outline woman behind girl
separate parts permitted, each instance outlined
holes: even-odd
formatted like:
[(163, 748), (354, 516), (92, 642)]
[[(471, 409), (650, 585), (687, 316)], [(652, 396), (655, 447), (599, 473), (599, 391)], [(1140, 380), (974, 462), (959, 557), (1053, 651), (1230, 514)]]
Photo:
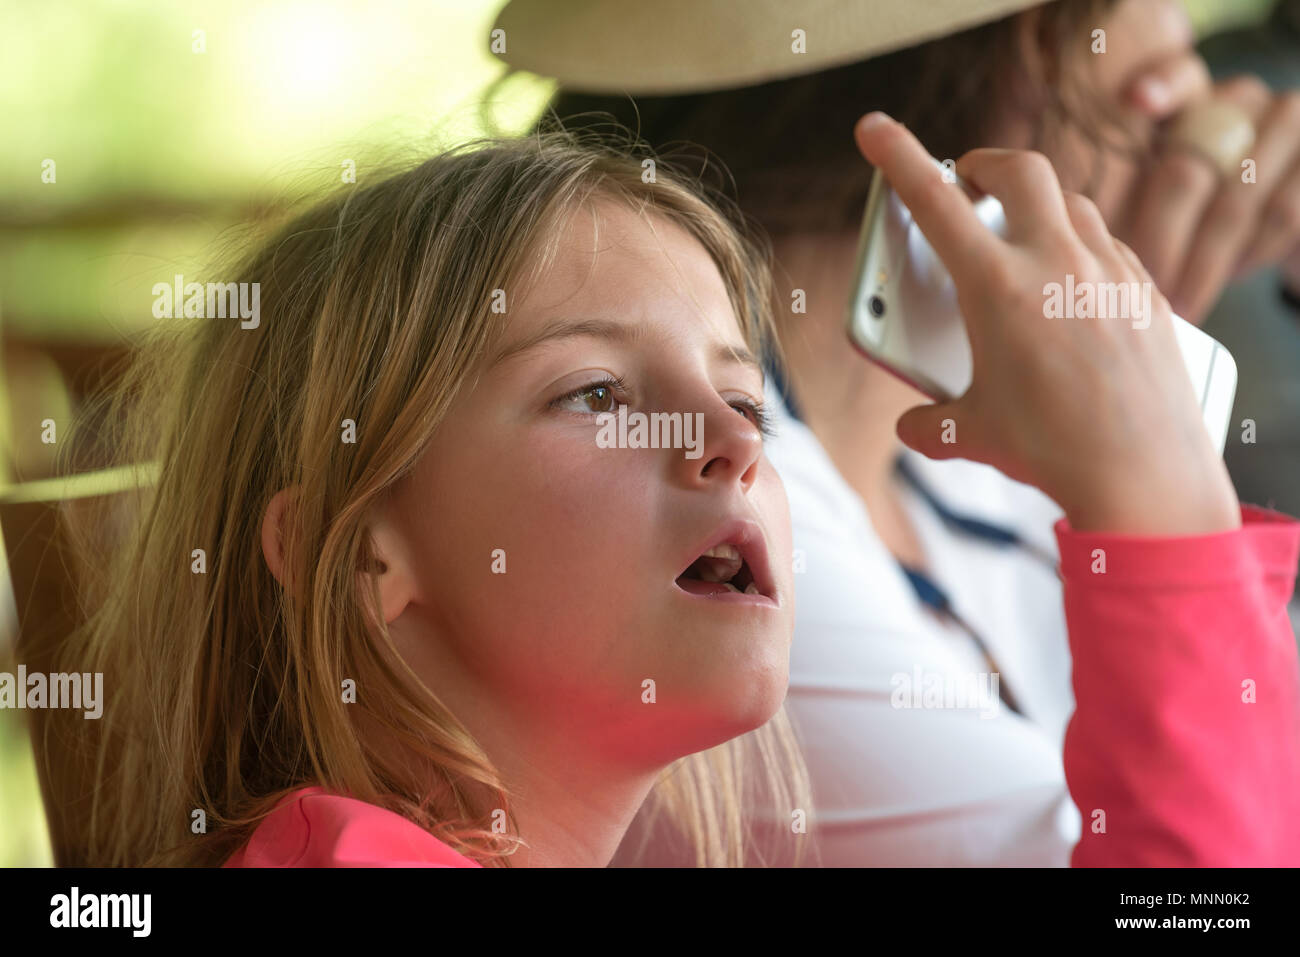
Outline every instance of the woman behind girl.
[[(782, 708), (793, 619), (790, 526), (780, 482), (762, 454), (761, 354), (767, 343), (771, 287), (758, 248), (666, 169), (557, 135), (465, 148), (317, 207), (252, 256), (236, 278), (261, 284), (262, 318), (256, 331), (210, 320), (184, 335), (138, 388), (124, 453), (161, 464), (157, 486), (140, 494), (136, 538), (92, 596), (101, 604), (69, 650), (82, 670), (103, 670), (109, 694), (94, 770), (96, 802), (86, 843), (91, 864), (606, 864), (651, 788), (705, 864), (746, 862), (738, 803), (745, 787), (763, 787), (795, 850), (818, 820)], [(1062, 194), (1049, 165), (1018, 151), (975, 150), (958, 162), (959, 175), (1003, 200), (1010, 226), (1006, 242), (987, 233), (906, 130), (877, 114), (858, 130), (861, 150), (890, 180), (954, 275), (975, 348), (976, 384), (959, 402), (912, 411), (899, 425), (904, 440), (928, 453), (984, 460), (1055, 497), (1069, 520), (1058, 527), (1079, 698), (1065, 759), (1074, 799), (1109, 822), (1076, 850), (1075, 863), (1158, 863), (1236, 847), (1239, 862), (1263, 863), (1300, 845), (1285, 809), (1300, 789), (1295, 652), (1281, 611), (1296, 559), (1297, 524), (1239, 508), (1188, 387), (1163, 299), (1147, 331), (1116, 323), (1046, 323), (1039, 294), (1046, 276), (1139, 282), (1147, 276), (1086, 201)], [(704, 448), (602, 448), (599, 415), (626, 409), (702, 416)], [(757, 755), (701, 752), (763, 726)], [(1237, 699), (1243, 676), (1269, 686), (1248, 711)], [(1063, 441), (1076, 452), (1067, 468), (1041, 450)], [(1107, 576), (1088, 570), (1099, 548), (1109, 556)], [(958, 444), (939, 441), (955, 419)]]

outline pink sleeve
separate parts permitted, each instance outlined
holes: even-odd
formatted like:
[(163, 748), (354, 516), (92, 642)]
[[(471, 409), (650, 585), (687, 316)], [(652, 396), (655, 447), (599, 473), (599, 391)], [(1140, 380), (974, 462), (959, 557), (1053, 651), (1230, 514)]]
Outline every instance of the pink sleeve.
[(1082, 837), (1072, 854), (1072, 866), (1294, 866), (1300, 863), (1300, 688), (1296, 642), (1285, 608), (1293, 590), (1300, 539), (1300, 523), (1272, 511), (1244, 506), (1241, 530), (1173, 539), (1072, 532), (1063, 519), (1057, 526), (1077, 704), (1064, 741), (1066, 783), (1082, 815)]
[(325, 792), (322, 788), (308, 788), (291, 795), (260, 823), (249, 842), (226, 862), (225, 867), (476, 867), (480, 866), (401, 815), (362, 801)]

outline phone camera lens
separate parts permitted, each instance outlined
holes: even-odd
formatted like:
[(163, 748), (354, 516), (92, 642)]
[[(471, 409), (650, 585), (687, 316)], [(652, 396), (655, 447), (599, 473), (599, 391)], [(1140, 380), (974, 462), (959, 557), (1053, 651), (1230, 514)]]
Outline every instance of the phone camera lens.
[(868, 302), (869, 309), (874, 317), (880, 318), (885, 314), (886, 308), (885, 302), (878, 296), (872, 295)]

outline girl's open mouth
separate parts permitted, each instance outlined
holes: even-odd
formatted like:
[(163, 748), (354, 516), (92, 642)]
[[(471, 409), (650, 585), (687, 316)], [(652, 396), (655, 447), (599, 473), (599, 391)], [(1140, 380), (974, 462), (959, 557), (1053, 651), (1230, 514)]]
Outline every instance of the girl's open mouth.
[(771, 575), (761, 531), (754, 522), (737, 522), (728, 525), (714, 536), (714, 543), (705, 548), (676, 579), (676, 586), (690, 594), (718, 598), (748, 600), (768, 604), (777, 604), (774, 583)]
[(709, 549), (688, 568), (677, 580), (679, 586), (694, 593), (709, 594), (725, 590), (733, 592), (758, 595), (759, 591), (752, 573), (742, 557), (739, 549), (733, 545), (725, 544)]

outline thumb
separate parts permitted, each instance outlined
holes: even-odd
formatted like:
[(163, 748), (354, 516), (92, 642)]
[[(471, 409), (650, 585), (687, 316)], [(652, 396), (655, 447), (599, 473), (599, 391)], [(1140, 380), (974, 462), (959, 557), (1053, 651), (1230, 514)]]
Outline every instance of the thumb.
[(896, 427), (897, 436), (906, 446), (932, 459), (971, 458), (970, 441), (963, 441), (958, 404), (955, 400), (923, 405), (910, 409), (899, 418)]

